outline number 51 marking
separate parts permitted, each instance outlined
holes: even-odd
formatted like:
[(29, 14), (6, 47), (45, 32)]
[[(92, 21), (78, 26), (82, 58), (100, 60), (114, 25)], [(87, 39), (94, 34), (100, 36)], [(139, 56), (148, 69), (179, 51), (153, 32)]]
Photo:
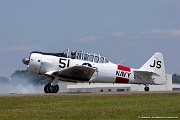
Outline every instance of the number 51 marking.
[(60, 68), (64, 68), (67, 67), (68, 69), (70, 61), (69, 59), (61, 58), (59, 60), (59, 66)]

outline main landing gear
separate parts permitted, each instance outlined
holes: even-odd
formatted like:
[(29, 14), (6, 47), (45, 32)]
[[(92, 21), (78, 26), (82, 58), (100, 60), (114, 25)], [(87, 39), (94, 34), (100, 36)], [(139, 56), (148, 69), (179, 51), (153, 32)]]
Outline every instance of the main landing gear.
[(144, 91), (145, 89), (145, 91), (149, 91), (149, 87), (148, 86), (150, 85), (146, 84), (145, 85)]
[(58, 79), (55, 79), (49, 82), (49, 83), (45, 85), (44, 90), (45, 93), (57, 93), (59, 90)]

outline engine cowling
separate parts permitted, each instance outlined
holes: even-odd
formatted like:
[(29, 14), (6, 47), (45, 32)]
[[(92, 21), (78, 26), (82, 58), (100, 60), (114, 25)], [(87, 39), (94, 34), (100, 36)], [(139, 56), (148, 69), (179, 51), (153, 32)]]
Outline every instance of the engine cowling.
[(36, 74), (39, 74), (40, 69), (41, 65), (41, 61), (42, 55), (41, 53), (31, 53), (30, 56), (28, 68), (27, 67), (28, 72)]

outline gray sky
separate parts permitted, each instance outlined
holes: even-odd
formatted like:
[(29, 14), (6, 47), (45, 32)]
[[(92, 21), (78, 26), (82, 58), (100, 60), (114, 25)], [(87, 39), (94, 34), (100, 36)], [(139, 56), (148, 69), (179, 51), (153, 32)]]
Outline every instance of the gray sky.
[(139, 68), (156, 52), (162, 52), (164, 56), (167, 73), (175, 73), (180, 74), (180, 21), (180, 0), (0, 0), (0, 42), (1, 40), (0, 49), (0, 76), (5, 76), (9, 77), (14, 71), (19, 69), (22, 70), (28, 68), (21, 62), (24, 57), (28, 57), (31, 51), (56, 52), (60, 52), (65, 51), (68, 47), (71, 50), (84, 50), (88, 52), (92, 52), (99, 53), (107, 57), (112, 63), (118, 63), (124, 59), (126, 60), (120, 64), (135, 68)]

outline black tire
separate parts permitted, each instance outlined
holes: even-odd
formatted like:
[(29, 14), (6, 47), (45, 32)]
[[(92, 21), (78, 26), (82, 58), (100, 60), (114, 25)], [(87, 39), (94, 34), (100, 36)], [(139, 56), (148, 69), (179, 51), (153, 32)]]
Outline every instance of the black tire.
[(44, 87), (44, 92), (46, 93), (50, 93), (49, 88), (50, 84), (46, 84)]
[(145, 87), (144, 89), (145, 91), (149, 91), (149, 87)]
[(52, 93), (57, 93), (59, 90), (59, 86), (58, 85), (52, 86), (54, 85), (50, 85), (48, 88), (49, 92)]

